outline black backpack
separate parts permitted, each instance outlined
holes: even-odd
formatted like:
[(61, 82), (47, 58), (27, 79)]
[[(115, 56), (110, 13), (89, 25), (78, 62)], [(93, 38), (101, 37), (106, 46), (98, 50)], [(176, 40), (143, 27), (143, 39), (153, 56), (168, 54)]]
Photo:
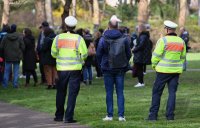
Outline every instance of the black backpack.
[(128, 62), (126, 54), (125, 46), (125, 42), (124, 44), (126, 38), (127, 37), (123, 36), (117, 39), (109, 39), (104, 36), (105, 43), (107, 43), (108, 47), (108, 60), (110, 68), (115, 69), (120, 68), (124, 68), (128, 66)]

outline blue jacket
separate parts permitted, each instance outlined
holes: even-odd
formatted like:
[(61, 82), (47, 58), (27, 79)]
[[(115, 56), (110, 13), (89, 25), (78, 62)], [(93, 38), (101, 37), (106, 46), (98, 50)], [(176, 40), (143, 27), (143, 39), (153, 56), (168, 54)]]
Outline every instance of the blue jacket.
[[(105, 37), (111, 39), (115, 39), (119, 38), (124, 35), (118, 30), (107, 30), (103, 33), (105, 34), (101, 38), (98, 45), (97, 52), (97, 61), (101, 68), (102, 72), (111, 71), (116, 71), (114, 70), (119, 71), (119, 70), (122, 71), (127, 71), (129, 67), (127, 66), (126, 68), (120, 69), (112, 69), (109, 67), (108, 56), (108, 44), (105, 43), (104, 38), (105, 35)], [(131, 57), (131, 52), (130, 45), (128, 39), (127, 39), (123, 42), (125, 43), (125, 47), (127, 59), (129, 61)]]

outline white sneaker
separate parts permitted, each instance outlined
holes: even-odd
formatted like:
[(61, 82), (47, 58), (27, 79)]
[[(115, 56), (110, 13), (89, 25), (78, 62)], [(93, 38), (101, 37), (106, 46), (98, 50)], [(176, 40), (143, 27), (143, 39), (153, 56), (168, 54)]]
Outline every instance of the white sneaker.
[(113, 117), (109, 117), (107, 116), (101, 120), (106, 121), (112, 121), (113, 119)]
[(134, 86), (135, 87), (144, 87), (145, 86), (144, 82), (143, 84), (139, 83)]
[(126, 121), (125, 117), (119, 117), (118, 120), (121, 121)]
[(145, 75), (148, 73), (144, 72), (142, 73)]

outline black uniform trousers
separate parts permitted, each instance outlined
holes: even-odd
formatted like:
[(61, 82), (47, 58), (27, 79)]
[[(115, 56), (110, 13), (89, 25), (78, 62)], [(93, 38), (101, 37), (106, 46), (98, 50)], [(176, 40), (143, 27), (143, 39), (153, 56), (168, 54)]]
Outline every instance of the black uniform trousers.
[[(57, 90), (56, 99), (56, 109), (55, 117), (58, 119), (63, 119), (64, 115), (64, 108), (67, 91), (67, 86), (68, 88), (68, 96), (67, 107), (65, 113), (65, 120), (67, 121), (73, 120), (74, 111), (76, 102), (76, 99), (80, 89), (80, 87), (81, 71), (79, 70), (75, 71), (58, 71), (58, 81), (56, 83)], [(68, 86), (69, 84), (69, 88)]]
[(149, 118), (147, 119), (152, 120), (157, 120), (157, 117), (160, 105), (161, 95), (162, 95), (166, 82), (168, 85), (168, 91), (169, 95), (168, 96), (168, 100), (166, 108), (166, 118), (169, 120), (173, 120), (174, 118), (174, 114), (176, 98), (176, 93), (178, 85), (179, 75), (180, 74), (174, 73), (158, 73), (157, 71), (155, 83), (154, 84), (152, 92), (152, 100), (150, 109)]

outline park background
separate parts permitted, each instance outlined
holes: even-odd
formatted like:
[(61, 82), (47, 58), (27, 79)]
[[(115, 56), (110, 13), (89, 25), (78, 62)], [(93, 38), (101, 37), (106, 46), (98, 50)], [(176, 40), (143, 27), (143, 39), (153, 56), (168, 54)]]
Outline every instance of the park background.
[[(106, 28), (109, 19), (111, 15), (116, 14), (123, 21), (121, 25), (129, 27), (132, 34), (138, 24), (148, 23), (152, 26), (150, 31), (152, 40), (155, 44), (160, 35), (158, 34), (163, 32), (163, 21), (168, 19), (177, 22), (181, 26), (185, 26), (190, 34), (190, 45), (192, 48), (190, 52), (187, 56), (188, 60), (188, 70), (181, 75), (180, 80), (180, 85), (177, 93), (176, 116), (176, 120), (172, 122), (165, 121), (165, 112), (167, 97), (167, 87), (165, 90), (162, 99), (158, 122), (149, 122), (144, 120), (148, 115), (148, 111), (151, 100), (151, 91), (155, 76), (155, 72), (152, 72), (150, 65), (148, 68), (148, 73), (145, 77), (145, 81), (146, 87), (137, 89), (133, 87), (137, 80), (132, 78), (130, 73), (127, 73), (125, 83), (125, 114), (127, 121), (122, 123), (117, 121), (117, 117), (114, 122), (103, 122), (102, 119), (106, 114), (105, 93), (104, 85), (102, 79), (94, 79), (93, 86), (87, 86), (81, 85), (80, 93), (78, 97), (75, 114), (75, 118), (82, 124), (92, 127), (103, 128), (127, 128), (131, 127), (136, 128), (187, 128), (200, 128), (200, 88), (200, 82), (199, 78), (200, 74), (200, 53), (198, 53), (200, 50), (200, 0), (121, 0), (117, 1), (113, 0), (35, 0), (0, 0), (0, 18), (1, 24), (10, 24), (14, 23), (18, 25), (18, 32), (22, 32), (23, 28), (30, 27), (33, 31), (36, 38), (39, 34), (39, 27), (44, 20), (47, 20), (57, 33), (61, 32), (62, 24), (62, 16), (73, 15), (78, 18), (78, 24), (77, 28), (89, 28), (93, 32), (100, 28)], [(55, 90), (47, 91), (44, 86), (24, 88), (22, 85), (18, 90), (14, 90), (11, 86), (7, 89), (0, 88), (0, 100), (13, 104), (17, 104), (28, 108), (43, 112), (46, 112), (52, 115), (52, 120), (55, 110)], [(114, 95), (115, 117), (117, 116), (116, 94)], [(22, 78), (19, 83), (23, 85), (26, 81)]]

